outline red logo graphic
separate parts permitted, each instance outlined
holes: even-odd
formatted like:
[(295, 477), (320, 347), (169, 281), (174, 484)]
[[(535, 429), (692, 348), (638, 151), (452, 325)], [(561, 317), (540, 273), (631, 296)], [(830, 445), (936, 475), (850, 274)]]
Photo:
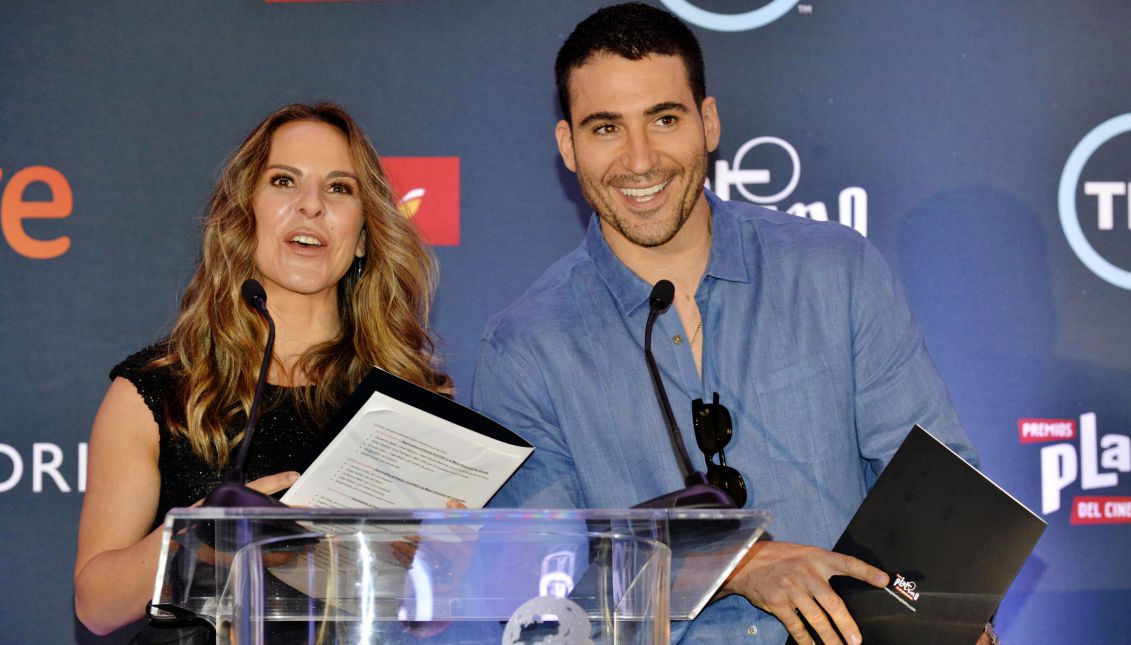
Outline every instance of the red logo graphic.
[(425, 241), (434, 246), (458, 246), (460, 239), (460, 161), (458, 157), (383, 157), (382, 162), (395, 192), (400, 199), (401, 212), (412, 220)]
[(1019, 438), (1021, 443), (1028, 443), (1049, 442), (1069, 440), (1076, 438), (1076, 421), (1069, 419), (1033, 419), (1023, 418), (1018, 420)]
[(1105, 496), (1077, 496), (1073, 499), (1071, 525), (1107, 524), (1131, 523), (1131, 497)]

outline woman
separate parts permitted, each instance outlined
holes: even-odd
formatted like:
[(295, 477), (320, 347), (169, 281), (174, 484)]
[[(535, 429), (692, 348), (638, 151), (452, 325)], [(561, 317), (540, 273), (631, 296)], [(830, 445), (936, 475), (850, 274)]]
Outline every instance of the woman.
[(93, 424), (75, 570), (75, 604), (78, 617), (91, 630), (102, 635), (142, 617), (153, 588), (164, 514), (171, 508), (197, 504), (218, 482), (237, 449), (251, 404), (267, 331), (263, 319), (241, 302), (240, 286), (250, 276), (262, 283), (277, 331), (264, 406), (246, 470), (251, 488), (270, 495), (285, 489), (297, 478), (306, 445), (373, 364), (419, 385), (449, 395), (450, 378), (438, 368), (427, 324), (435, 267), (408, 220), (400, 215), (376, 153), (354, 120), (338, 105), (295, 105), (276, 111), (255, 128), (229, 161), (212, 195), (205, 218), (202, 259), (183, 298), (180, 315), (169, 338), (126, 359), (111, 372), (112, 382)]

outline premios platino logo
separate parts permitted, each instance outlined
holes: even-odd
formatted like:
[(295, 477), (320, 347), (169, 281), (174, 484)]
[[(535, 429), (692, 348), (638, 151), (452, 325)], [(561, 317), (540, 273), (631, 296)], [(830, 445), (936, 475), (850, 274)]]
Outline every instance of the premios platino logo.
[(919, 584), (900, 573), (896, 573), (889, 586), (884, 588), (887, 593), (897, 600), (908, 609), (913, 612), (917, 611), (915, 604), (919, 599), (920, 593), (917, 589)]
[[(801, 158), (795, 147), (783, 138), (772, 136), (759, 136), (746, 141), (736, 152), (731, 162), (723, 159), (716, 160), (713, 179), (707, 184), (722, 200), (731, 200), (733, 190), (750, 202), (778, 210), (791, 198), (801, 178)], [(866, 236), (868, 228), (868, 195), (863, 187), (849, 186), (840, 190), (837, 196), (835, 216), (839, 222)], [(820, 221), (829, 221), (831, 208), (823, 201), (795, 201), (784, 209), (791, 214)]]
[(1131, 497), (1112, 494), (1119, 485), (1121, 473), (1131, 473), (1131, 436), (1113, 433), (1099, 434), (1097, 414), (1088, 412), (1075, 419), (1022, 418), (1018, 420), (1019, 441), (1023, 444), (1045, 444), (1040, 449), (1041, 489), (1041, 514), (1047, 516), (1061, 510), (1066, 490), (1073, 488), (1081, 492), (1096, 491), (1104, 494), (1072, 494), (1069, 522), (1074, 525), (1131, 523)]

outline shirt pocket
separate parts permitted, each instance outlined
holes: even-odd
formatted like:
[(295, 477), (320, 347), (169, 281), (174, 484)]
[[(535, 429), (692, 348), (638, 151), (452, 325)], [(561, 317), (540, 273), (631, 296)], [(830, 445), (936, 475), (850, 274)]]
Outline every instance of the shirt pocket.
[(840, 420), (834, 398), (837, 391), (833, 386), (829, 371), (823, 359), (811, 357), (773, 371), (761, 378), (755, 388), (758, 406), (754, 413), (763, 427), (767, 456), (774, 460), (797, 463), (814, 463), (823, 461), (835, 452), (833, 447), (843, 441), (843, 433), (847, 432)]

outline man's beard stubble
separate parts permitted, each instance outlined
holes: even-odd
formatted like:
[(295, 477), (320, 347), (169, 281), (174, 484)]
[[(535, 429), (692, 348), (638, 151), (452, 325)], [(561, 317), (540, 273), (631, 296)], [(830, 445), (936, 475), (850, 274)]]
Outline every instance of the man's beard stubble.
[[(604, 223), (614, 228), (633, 244), (646, 248), (654, 248), (664, 245), (675, 237), (689, 217), (703, 190), (706, 173), (707, 153), (706, 148), (690, 168), (690, 179), (684, 184), (682, 193), (674, 205), (679, 210), (671, 220), (657, 222), (665, 226), (658, 232), (649, 234), (646, 226), (632, 227), (630, 221), (621, 217), (615, 204), (617, 197), (610, 195), (605, 189), (616, 191), (615, 185), (647, 184), (665, 174), (662, 169), (649, 172), (643, 176), (633, 175), (621, 175), (594, 182), (581, 172), (577, 173), (580, 188), (584, 197)], [(681, 172), (669, 176), (669, 182), (681, 177)], [(661, 208), (672, 209), (673, 205), (670, 201)], [(670, 190), (670, 185), (663, 190)]]

